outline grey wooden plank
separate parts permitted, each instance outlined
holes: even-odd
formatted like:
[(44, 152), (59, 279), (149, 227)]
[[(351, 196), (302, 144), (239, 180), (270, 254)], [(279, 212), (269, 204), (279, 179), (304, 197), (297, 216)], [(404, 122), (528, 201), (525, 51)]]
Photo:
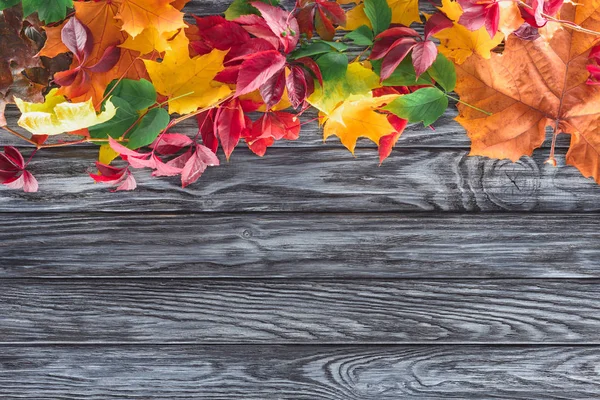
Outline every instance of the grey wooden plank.
[(328, 343), (347, 344), (370, 343), (597, 343), (600, 326), (600, 285), (598, 280), (354, 280), (251, 280), (129, 279), (125, 280), (3, 280), (0, 295), (0, 341), (4, 343), (45, 343), (52, 342), (101, 343)]
[(150, 178), (148, 171), (135, 171), (139, 184), (136, 192), (111, 193), (105, 185), (95, 184), (86, 173), (93, 171), (95, 152), (89, 149), (60, 149), (43, 150), (33, 159), (30, 169), (40, 180), (40, 192), (31, 194), (0, 187), (0, 212), (99, 211), (125, 212), (138, 211), (177, 211), (198, 212), (211, 211), (350, 211), (354, 212), (409, 211), (495, 211), (499, 210), (556, 212), (563, 211), (600, 211), (600, 187), (591, 180), (585, 178), (573, 167), (554, 168), (544, 163), (546, 155), (539, 153), (532, 158), (524, 157), (519, 163), (468, 156), (466, 151), (446, 149), (399, 149), (379, 168), (376, 151), (364, 149), (354, 158), (344, 149), (272, 149), (265, 158), (259, 158), (244, 149), (235, 153), (229, 163), (223, 160), (221, 166), (208, 168), (199, 182), (181, 190), (178, 178)]
[(600, 349), (596, 347), (424, 346), (261, 346), (167, 346), (3, 347), (0, 352), (0, 396), (4, 399), (125, 399), (214, 399), (367, 400), (394, 399), (488, 399), (495, 398), (520, 400), (600, 398)]
[(577, 277), (600, 277), (598, 265), (600, 235), (598, 214), (484, 214), (462, 215), (433, 213), (403, 214), (294, 214), (283, 213), (265, 214), (135, 214), (131, 215), (66, 213), (54, 214), (4, 214), (0, 232), (0, 278), (37, 277), (180, 277), (213, 278), (219, 277), (338, 278), (363, 277), (396, 278)]

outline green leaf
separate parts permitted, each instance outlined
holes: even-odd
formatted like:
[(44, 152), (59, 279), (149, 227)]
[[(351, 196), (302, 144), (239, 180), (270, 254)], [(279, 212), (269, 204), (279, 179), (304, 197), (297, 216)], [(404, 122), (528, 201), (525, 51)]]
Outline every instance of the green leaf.
[(125, 100), (136, 110), (141, 110), (149, 107), (156, 103), (157, 99), (157, 93), (152, 83), (145, 79), (137, 80), (127, 79), (123, 79), (114, 90), (112, 90), (118, 80), (113, 80), (109, 85), (105, 91), (105, 95), (109, 93), (112, 89), (111, 96), (115, 96)]
[(364, 46), (369, 46), (373, 44), (373, 40), (374, 36), (372, 31), (367, 25), (362, 25), (353, 31), (344, 36), (345, 38), (353, 41), (355, 45)]
[(295, 59), (317, 55), (323, 54), (337, 51), (333, 47), (323, 42), (314, 42), (307, 46), (295, 50), (290, 54), (290, 58)]
[(331, 47), (335, 50), (339, 52), (343, 52), (347, 50), (348, 46), (344, 43), (340, 42), (327, 41), (319, 39), (315, 39), (314, 42), (318, 43), (322, 43), (326, 44)]
[[(412, 62), (411, 56), (409, 55), (399, 64), (390, 77), (382, 82), (383, 86), (403, 86), (426, 85), (432, 84), (431, 78), (427, 72), (426, 72), (417, 78)], [(381, 60), (374, 60), (371, 62), (375, 72), (380, 76), (381, 64), (382, 64)]]
[(323, 55), (319, 57), (316, 61), (321, 71), (322, 75), (324, 81), (329, 81), (339, 79), (345, 75), (348, 68), (348, 59), (345, 54), (334, 52), (336, 53), (328, 53)]
[(383, 108), (396, 115), (407, 120), (412, 123), (423, 121), (425, 126), (430, 125), (440, 117), (448, 107), (448, 100), (445, 94), (440, 89), (433, 87), (428, 88), (423, 88), (418, 90), (413, 93), (399, 97)]
[(386, 0), (365, 0), (365, 10), (364, 8), (365, 13), (372, 25), (374, 34), (377, 35), (382, 32), (386, 30), (390, 26), (392, 17), (392, 13), (391, 9)]
[(159, 133), (167, 127), (170, 119), (168, 112), (162, 108), (153, 108), (144, 116), (140, 122), (127, 137), (129, 140), (127, 143), (127, 147), (134, 149), (149, 145), (155, 140)]
[(14, 6), (20, 3), (22, 1), (20, 0), (0, 0), (0, 11)]
[(37, 11), (40, 20), (44, 21), (46, 24), (56, 22), (65, 19), (68, 9), (73, 7), (73, 0), (22, 0), (24, 16), (28, 16)]
[[(254, 7), (249, 4), (250, 2), (255, 0), (234, 0), (229, 7), (224, 13), (227, 20), (233, 20), (243, 15), (254, 14), (260, 15), (260, 12)], [(267, 4), (275, 6), (279, 4), (279, 0), (256, 0)]]
[(456, 83), (456, 73), (454, 64), (446, 58), (443, 54), (439, 53), (436, 59), (432, 65), (427, 71), (432, 78), (439, 84), (443, 87), (446, 92), (450, 92), (454, 90)]
[(114, 117), (108, 121), (88, 128), (91, 138), (108, 138), (108, 136), (115, 138), (119, 138), (138, 120), (139, 116), (136, 110), (132, 107), (128, 101), (116, 96), (111, 97), (111, 101), (117, 109)]

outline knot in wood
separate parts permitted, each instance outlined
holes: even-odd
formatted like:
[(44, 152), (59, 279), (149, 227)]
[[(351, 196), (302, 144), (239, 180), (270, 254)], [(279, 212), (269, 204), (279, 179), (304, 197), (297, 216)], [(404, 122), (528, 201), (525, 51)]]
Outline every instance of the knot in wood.
[(514, 163), (509, 160), (498, 160), (486, 159), (484, 162), (484, 172), (482, 178), (482, 188), (490, 200), (497, 205), (503, 208), (511, 210), (529, 210), (533, 208), (537, 201), (537, 196), (540, 186), (540, 171), (537, 165), (533, 159), (529, 157), (522, 157), (520, 160)]

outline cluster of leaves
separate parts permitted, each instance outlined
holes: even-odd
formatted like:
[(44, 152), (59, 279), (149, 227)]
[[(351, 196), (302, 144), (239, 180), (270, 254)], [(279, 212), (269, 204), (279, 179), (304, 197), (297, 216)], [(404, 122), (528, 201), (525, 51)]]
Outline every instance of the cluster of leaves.
[[(420, 14), (417, 0), (298, 0), (293, 11), (285, 11), (276, 0), (235, 0), (223, 15), (194, 17), (193, 23), (185, 22), (183, 8), (189, 0), (0, 0), (0, 127), (41, 149), (86, 142), (99, 144), (99, 158), (91, 178), (122, 191), (136, 188), (133, 169), (148, 168), (153, 176), (179, 176), (183, 187), (195, 182), (209, 166), (219, 166), (219, 151), (228, 159), (241, 140), (260, 157), (278, 140), (297, 140), (301, 131), (300, 115), (310, 107), (317, 108), (325, 139), (335, 135), (352, 154), (360, 137), (378, 144), (380, 163), (387, 158), (409, 122), (432, 125), (446, 110), (450, 99), (458, 100), (459, 118), (472, 141), (472, 154), (517, 160), (543, 144), (546, 125), (554, 127), (554, 137), (562, 132), (572, 136), (566, 161), (600, 182), (600, 111), (600, 49), (600, 9), (591, 0), (563, 5), (562, 0), (444, 0), (433, 15)], [(8, 146), (0, 156), (0, 183), (27, 191), (37, 191), (37, 183), (18, 149)], [(4, 107), (14, 102), (22, 114), (17, 124), (31, 133), (30, 138), (6, 126)], [(177, 124), (189, 119), (198, 123), (197, 134), (190, 136), (176, 131)], [(556, 164), (553, 147), (548, 161)]]

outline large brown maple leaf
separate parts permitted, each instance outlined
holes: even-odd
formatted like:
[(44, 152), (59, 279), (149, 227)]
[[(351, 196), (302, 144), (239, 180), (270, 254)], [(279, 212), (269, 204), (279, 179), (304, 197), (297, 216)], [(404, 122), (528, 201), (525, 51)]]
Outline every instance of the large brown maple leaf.
[[(589, 75), (586, 69), (590, 49), (600, 38), (594, 35), (562, 27), (557, 30), (550, 40), (539, 38), (533, 41), (525, 41), (512, 35), (507, 41), (503, 54), (494, 54), (489, 61), (474, 55), (457, 68), (458, 80), (456, 90), (463, 101), (490, 112), (491, 117), (464, 105), (459, 105), (459, 115), (456, 120), (465, 127), (472, 142), (471, 155), (480, 155), (496, 158), (506, 158), (516, 161), (522, 156), (531, 155), (534, 149), (540, 147), (545, 138), (547, 125), (553, 127), (556, 133), (571, 134), (571, 144), (566, 157), (567, 163), (578, 168), (585, 177), (592, 177), (600, 184), (600, 88), (585, 83)], [(561, 11), (561, 19), (571, 21), (582, 27), (596, 32), (600, 32), (600, 2), (585, 0), (577, 5), (565, 4)]]

